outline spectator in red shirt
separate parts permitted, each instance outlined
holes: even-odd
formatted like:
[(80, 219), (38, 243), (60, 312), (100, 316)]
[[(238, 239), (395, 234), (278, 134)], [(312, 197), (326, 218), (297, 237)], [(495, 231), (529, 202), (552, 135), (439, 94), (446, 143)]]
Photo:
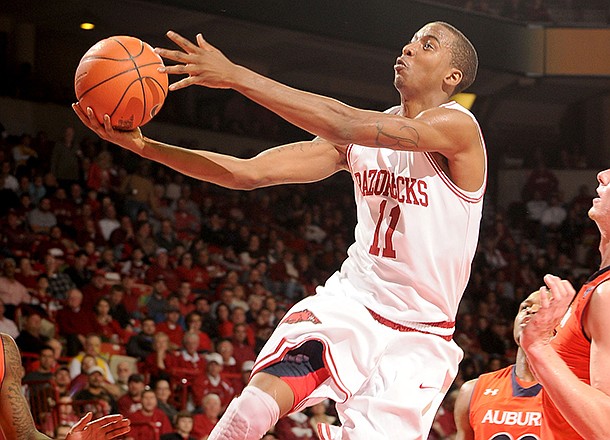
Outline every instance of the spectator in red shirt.
[(251, 326), (243, 323), (234, 325), (233, 330), (233, 336), (231, 340), (233, 344), (233, 355), (238, 365), (242, 365), (245, 361), (257, 359), (254, 350), (254, 346), (249, 339), (249, 334), (252, 333), (252, 339), (255, 339), (254, 331)]
[(103, 342), (111, 342), (115, 344), (125, 344), (128, 336), (128, 333), (123, 330), (120, 325), (110, 314), (110, 301), (104, 297), (100, 297), (97, 301), (94, 307), (95, 319), (94, 323), (95, 333), (101, 337)]
[(202, 320), (202, 315), (195, 311), (193, 311), (186, 316), (186, 321), (187, 331), (198, 334), (199, 338), (198, 352), (207, 352), (212, 351), (212, 342), (208, 334), (207, 334), (201, 330)]
[(230, 310), (229, 306), (225, 303), (219, 303), (216, 308), (215, 312), (217, 324), (217, 334), (222, 337), (227, 337), (231, 335), (233, 324), (230, 320)]
[(193, 425), (192, 435), (198, 439), (205, 439), (209, 435), (216, 424), (222, 411), (222, 406), (220, 397), (216, 393), (212, 393), (205, 395), (202, 400), (201, 405), (203, 412), (202, 414), (195, 414), (193, 417)]
[(144, 364), (142, 368), (143, 372), (150, 375), (150, 381), (153, 382), (163, 379), (170, 380), (170, 373), (167, 367), (172, 364), (172, 353), (169, 347), (169, 338), (164, 332), (158, 332), (154, 334), (152, 345), (153, 351), (144, 359)]
[(168, 251), (164, 248), (159, 248), (156, 252), (154, 262), (146, 272), (146, 282), (151, 283), (161, 275), (164, 277), (165, 283), (170, 291), (174, 292), (178, 290), (179, 286), (179, 277), (170, 263)]
[(182, 343), (182, 339), (184, 334), (184, 330), (179, 321), (181, 317), (180, 310), (179, 308), (169, 306), (166, 311), (166, 320), (157, 324), (157, 331), (167, 334), (171, 342), (170, 346), (172, 349), (176, 349), (180, 347)]
[(190, 382), (192, 395), (194, 402), (201, 402), (201, 399), (205, 393), (204, 384), (204, 377), (206, 374), (206, 359), (197, 352), (199, 344), (199, 336), (195, 333), (188, 332), (184, 334), (182, 345), (182, 349), (173, 356), (167, 356), (165, 363), (167, 371), (178, 379), (185, 379)]
[[(203, 391), (202, 395), (206, 395), (211, 393), (215, 393), (220, 397), (222, 410), (224, 411), (235, 395), (234, 389), (227, 381), (223, 379), (221, 375), (224, 363), (222, 357), (219, 353), (211, 353), (206, 356), (207, 364), (206, 373), (203, 378), (202, 385)], [(194, 401), (202, 401), (197, 399)]]
[(194, 292), (201, 293), (208, 291), (209, 288), (210, 276), (206, 267), (199, 266), (194, 264), (193, 257), (190, 252), (185, 252), (180, 256), (179, 263), (175, 270), (180, 280), (189, 282), (191, 288)]
[(67, 356), (75, 356), (81, 349), (84, 343), (87, 334), (94, 332), (93, 322), (95, 318), (92, 310), (87, 310), (82, 306), (83, 300), (83, 294), (78, 288), (71, 288), (67, 293), (66, 306), (57, 312), (56, 319), (58, 326), (60, 335), (66, 338), (66, 352)]
[(47, 254), (51, 253), (54, 255), (66, 256), (73, 253), (77, 248), (76, 243), (71, 239), (64, 237), (62, 230), (58, 224), (50, 228), (48, 235), (44, 238), (36, 249), (36, 254), (40, 260)]
[(179, 288), (176, 294), (178, 298), (178, 306), (180, 309), (182, 316), (186, 316), (191, 312), (195, 310), (194, 299), (195, 301), (195, 296), (191, 289), (191, 284), (187, 281), (181, 281)]
[(127, 393), (118, 399), (117, 404), (119, 413), (127, 417), (141, 409), (142, 409), (142, 393), (145, 389), (146, 386), (143, 375), (135, 373), (129, 376), (127, 384), (128, 389)]
[(105, 271), (96, 269), (90, 282), (83, 286), (81, 290), (83, 295), (83, 300), (82, 305), (84, 309), (93, 311), (95, 305), (99, 299), (106, 296), (109, 292), (109, 287), (106, 283), (105, 275)]
[(151, 435), (151, 431), (149, 427), (143, 425), (148, 424), (153, 426), (155, 431), (161, 435), (167, 434), (172, 432), (171, 424), (166, 414), (158, 408), (156, 395), (152, 389), (145, 389), (141, 395), (141, 400), (142, 408), (127, 416), (131, 422), (131, 430), (129, 437), (135, 440), (150, 440), (157, 435)]

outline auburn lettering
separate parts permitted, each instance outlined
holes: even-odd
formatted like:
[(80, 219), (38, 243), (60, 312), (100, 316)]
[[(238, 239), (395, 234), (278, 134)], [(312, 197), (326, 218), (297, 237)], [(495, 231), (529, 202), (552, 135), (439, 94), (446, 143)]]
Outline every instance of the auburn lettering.
[(541, 426), (541, 412), (530, 412), (493, 410), (489, 409), (485, 414), (480, 423), (486, 423), (500, 425), (536, 426)]

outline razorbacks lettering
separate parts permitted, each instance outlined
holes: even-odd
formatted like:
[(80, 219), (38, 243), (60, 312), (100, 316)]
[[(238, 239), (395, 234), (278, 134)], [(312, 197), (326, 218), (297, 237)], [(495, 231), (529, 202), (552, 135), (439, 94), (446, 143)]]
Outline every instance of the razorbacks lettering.
[(420, 205), (424, 207), (428, 206), (427, 182), (421, 180), (396, 174), (384, 169), (367, 169), (362, 172), (358, 172), (354, 173), (354, 178), (363, 196), (369, 196), (378, 195), (389, 197), (401, 203)]

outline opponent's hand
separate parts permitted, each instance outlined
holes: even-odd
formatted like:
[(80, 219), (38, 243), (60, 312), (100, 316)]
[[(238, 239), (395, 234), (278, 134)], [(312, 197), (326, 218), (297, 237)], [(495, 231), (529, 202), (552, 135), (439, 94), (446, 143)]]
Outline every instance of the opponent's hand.
[(92, 413), (88, 412), (83, 418), (72, 427), (66, 437), (66, 440), (108, 440), (120, 437), (128, 433), (131, 429), (129, 420), (120, 415), (108, 415), (92, 421)]
[(199, 85), (214, 88), (230, 88), (234, 73), (238, 66), (233, 63), (219, 50), (205, 41), (201, 34), (197, 34), (195, 44), (173, 31), (168, 31), (166, 36), (182, 49), (182, 51), (155, 47), (155, 52), (164, 58), (177, 62), (179, 64), (161, 67), (158, 70), (170, 74), (179, 74), (188, 76), (170, 85), (169, 89), (173, 91), (193, 85)]
[(526, 350), (540, 346), (545, 346), (549, 344), (554, 335), (556, 328), (565, 314), (576, 292), (569, 281), (560, 279), (561, 278), (551, 275), (546, 275), (544, 279), (546, 286), (540, 288), (540, 307), (537, 312), (527, 323), (523, 329), (520, 338), (520, 344), (522, 348)]
[(137, 153), (141, 151), (143, 144), (143, 137), (139, 128), (129, 131), (123, 131), (115, 130), (112, 126), (109, 115), (104, 115), (103, 120), (103, 124), (100, 124), (93, 110), (89, 107), (84, 109), (77, 103), (73, 103), (72, 107), (75, 112), (81, 121), (101, 138), (112, 143), (123, 147)]

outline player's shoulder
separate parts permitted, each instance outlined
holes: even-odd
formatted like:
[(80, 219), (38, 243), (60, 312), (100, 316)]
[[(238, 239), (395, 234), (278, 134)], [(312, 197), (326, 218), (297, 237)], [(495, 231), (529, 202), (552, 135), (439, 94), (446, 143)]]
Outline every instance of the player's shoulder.
[[(602, 282), (589, 294), (591, 295), (584, 317), (584, 324), (590, 337), (591, 335), (590, 331), (597, 326), (601, 329), (605, 328), (610, 311), (610, 282)], [(610, 337), (610, 335), (604, 331), (600, 333), (606, 337)]]
[(476, 119), (472, 113), (462, 106), (456, 103), (447, 103), (442, 105), (434, 107), (424, 110), (417, 115), (416, 119), (464, 125), (476, 125)]
[(465, 382), (460, 388), (459, 394), (461, 395), (465, 395), (469, 397), (471, 396), (474, 391), (479, 380), (479, 378), (475, 378)]

